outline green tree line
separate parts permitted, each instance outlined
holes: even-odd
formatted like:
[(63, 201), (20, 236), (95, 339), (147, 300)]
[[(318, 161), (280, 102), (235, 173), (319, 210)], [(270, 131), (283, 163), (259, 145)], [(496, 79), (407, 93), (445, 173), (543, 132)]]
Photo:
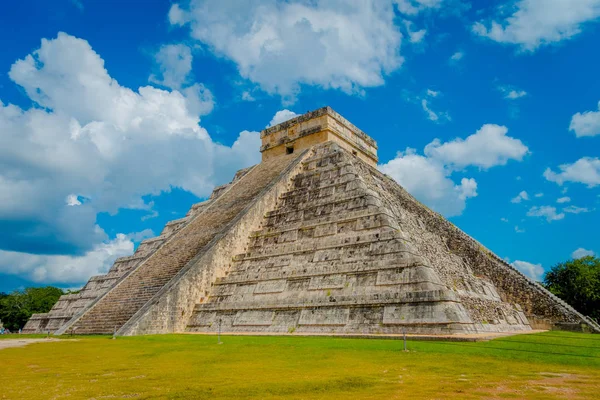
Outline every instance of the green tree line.
[(583, 314), (591, 317), (600, 322), (600, 258), (591, 256), (581, 258), (560, 263), (551, 268), (545, 275), (543, 284), (550, 291), (562, 299)]
[(31, 287), (20, 291), (16, 290), (9, 294), (5, 293), (0, 293), (0, 319), (5, 327), (11, 331), (16, 332), (23, 327), (32, 314), (37, 313), (45, 313), (49, 311), (58, 300), (61, 295), (65, 294), (62, 289), (56, 287), (48, 286), (46, 287)]

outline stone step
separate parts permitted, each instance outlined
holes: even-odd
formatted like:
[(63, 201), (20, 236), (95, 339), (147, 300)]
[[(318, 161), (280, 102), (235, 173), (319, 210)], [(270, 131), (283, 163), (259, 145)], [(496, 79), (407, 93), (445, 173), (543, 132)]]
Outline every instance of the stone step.
[(285, 222), (284, 220), (277, 224), (271, 223), (268, 221), (264, 221), (261, 227), (261, 229), (254, 231), (251, 237), (255, 235), (268, 235), (272, 233), (282, 232), (292, 230), (301, 230), (314, 228), (318, 225), (322, 225), (334, 223), (339, 223), (350, 222), (357, 219), (383, 214), (389, 216), (392, 223), (395, 223), (394, 219), (386, 211), (376, 207), (371, 206), (367, 206), (351, 210), (344, 213), (329, 214), (312, 218), (309, 220), (296, 220)]
[[(368, 233), (366, 234), (342, 237), (333, 236), (324, 238), (320, 241), (291, 243), (285, 243), (267, 250), (239, 254), (233, 257), (233, 261), (240, 261), (258, 259), (264, 259), (303, 253), (310, 254), (313, 262), (320, 262), (339, 259), (351, 261), (361, 259), (365, 259), (372, 256), (393, 253), (401, 253), (407, 251), (412, 251), (410, 243), (402, 237), (402, 234), (396, 231), (391, 230), (379, 233)], [(349, 249), (350, 251), (343, 253), (339, 251), (343, 249)], [(352, 251), (355, 247), (356, 251)]]
[(231, 301), (219, 303), (207, 302), (209, 303), (200, 303), (195, 306), (194, 312), (259, 309), (287, 309), (315, 307), (368, 306), (392, 304), (417, 303), (430, 303), (451, 302), (460, 303), (460, 300), (455, 293), (447, 290), (437, 290), (406, 292), (391, 292), (362, 295), (349, 294), (349, 295), (334, 295), (308, 299), (305, 303), (300, 299), (287, 302), (279, 300), (271, 304), (263, 299), (250, 301), (236, 302)]
[(266, 227), (262, 229), (254, 231), (250, 234), (250, 238), (254, 239), (264, 237), (278, 236), (293, 231), (304, 231), (314, 229), (323, 225), (329, 225), (333, 223), (338, 224), (344, 224), (351, 223), (357, 220), (381, 220), (381, 226), (389, 226), (397, 229), (398, 227), (393, 217), (381, 210), (376, 212), (368, 213), (361, 212), (349, 215), (338, 215), (336, 219), (324, 221), (315, 220), (304, 222), (297, 222), (292, 224), (274, 227)]
[[(424, 268), (435, 273), (430, 267), (422, 264), (423, 261), (421, 257), (413, 253), (407, 253), (405, 257), (395, 259), (363, 261), (350, 263), (332, 262), (322, 266), (315, 265), (311, 263), (289, 265), (278, 268), (263, 268), (259, 270), (254, 269), (250, 270), (241, 270), (237, 269), (225, 277), (219, 278), (214, 282), (214, 286), (225, 285), (254, 283), (258, 282), (275, 281), (285, 279), (312, 278), (311, 277), (335, 275), (352, 275), (374, 273), (379, 273), (391, 275), (400, 275), (395, 279), (400, 280), (402, 275), (408, 273), (404, 270), (416, 268), (420, 269)], [(439, 283), (439, 279), (430, 278), (426, 279)]]

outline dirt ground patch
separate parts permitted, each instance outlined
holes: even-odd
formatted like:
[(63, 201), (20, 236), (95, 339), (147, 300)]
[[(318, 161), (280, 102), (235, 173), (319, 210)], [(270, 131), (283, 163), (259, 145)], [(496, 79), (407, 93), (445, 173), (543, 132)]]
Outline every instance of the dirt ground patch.
[(0, 341), (0, 351), (7, 348), (22, 347), (32, 343), (45, 342), (52, 342), (59, 341), (59, 339), (49, 338), (42, 338), (38, 339), (9, 339)]

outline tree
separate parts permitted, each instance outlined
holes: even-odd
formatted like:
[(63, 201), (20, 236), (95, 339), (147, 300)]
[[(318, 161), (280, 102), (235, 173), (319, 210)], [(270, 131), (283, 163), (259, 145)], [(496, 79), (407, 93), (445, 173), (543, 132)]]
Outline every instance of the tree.
[(7, 295), (2, 293), (0, 296), (0, 320), (2, 320), (4, 327), (9, 329), (14, 332), (23, 327), (32, 314), (37, 313), (47, 313), (64, 293), (61, 289), (54, 287), (48, 286), (39, 288), (27, 288), (22, 291), (15, 291)]
[(596, 257), (589, 256), (560, 263), (551, 268), (546, 274), (544, 278), (544, 286), (554, 294), (562, 299), (583, 314), (592, 317), (597, 321), (600, 320), (600, 259)]

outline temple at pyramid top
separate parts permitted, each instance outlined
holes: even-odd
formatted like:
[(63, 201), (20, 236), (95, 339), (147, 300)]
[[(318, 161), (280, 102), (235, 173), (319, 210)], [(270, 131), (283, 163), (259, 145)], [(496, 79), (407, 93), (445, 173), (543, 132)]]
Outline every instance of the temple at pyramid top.
[(330, 107), (326, 106), (263, 130), (261, 134), (262, 145), (261, 150), (263, 161), (275, 157), (311, 147), (317, 144), (329, 141), (336, 142), (342, 147), (372, 166), (376, 166), (378, 161), (377, 154), (377, 142), (355, 126)]

